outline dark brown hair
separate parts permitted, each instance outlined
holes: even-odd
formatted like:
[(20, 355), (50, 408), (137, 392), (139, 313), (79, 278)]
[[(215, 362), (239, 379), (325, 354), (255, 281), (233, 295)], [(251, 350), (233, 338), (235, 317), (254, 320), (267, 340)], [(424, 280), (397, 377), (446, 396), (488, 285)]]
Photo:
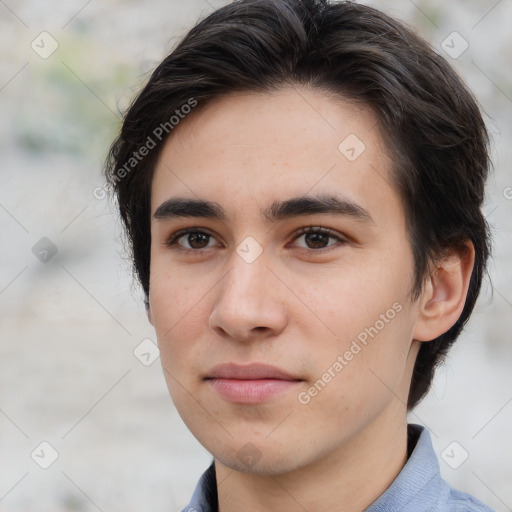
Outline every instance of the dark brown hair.
[(484, 196), (484, 186), (490, 166), (487, 131), (475, 99), (451, 66), (424, 41), (401, 23), (372, 8), (347, 1), (332, 3), (325, 0), (239, 0), (219, 9), (197, 24), (155, 70), (126, 113), (120, 134), (111, 147), (105, 169), (107, 180), (116, 197), (132, 254), (135, 271), (147, 298), (149, 293), (150, 251), (150, 191), (154, 168), (163, 143), (192, 103), (203, 105), (213, 98), (239, 91), (245, 92), (270, 91), (288, 86), (307, 85), (367, 106), (376, 114), (382, 136), (394, 161), (393, 182), (403, 201), (415, 264), (415, 281), (412, 297), (418, 298), (430, 264), (448, 248), (462, 248), (469, 239), (475, 247), (475, 261), (463, 313), (453, 327), (433, 341), (422, 343), (415, 365), (408, 402), (409, 409), (415, 406), (428, 391), (435, 371), (471, 314), (478, 295), (489, 252), (489, 230), (481, 209)]

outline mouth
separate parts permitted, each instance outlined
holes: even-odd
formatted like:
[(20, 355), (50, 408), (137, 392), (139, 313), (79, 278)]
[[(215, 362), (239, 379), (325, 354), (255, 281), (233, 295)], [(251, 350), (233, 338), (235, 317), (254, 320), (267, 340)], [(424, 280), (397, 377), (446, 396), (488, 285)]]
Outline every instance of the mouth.
[(255, 404), (262, 403), (282, 394), (290, 391), (298, 385), (303, 379), (277, 367), (261, 364), (239, 365), (232, 363), (226, 363), (214, 367), (204, 379), (212, 388), (215, 392), (228, 402), (236, 404)]

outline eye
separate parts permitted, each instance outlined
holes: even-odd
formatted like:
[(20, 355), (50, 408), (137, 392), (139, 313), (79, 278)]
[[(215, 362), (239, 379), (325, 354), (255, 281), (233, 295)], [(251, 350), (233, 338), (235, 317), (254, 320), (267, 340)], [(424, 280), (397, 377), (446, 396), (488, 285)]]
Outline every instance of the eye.
[[(215, 246), (210, 243), (214, 236), (196, 228), (187, 228), (179, 231), (171, 235), (165, 243), (166, 247), (171, 247), (178, 252), (182, 252), (192, 254), (201, 254), (202, 250)], [(306, 245), (298, 247), (308, 252), (319, 252), (330, 247), (336, 243), (329, 244), (329, 238), (341, 243), (347, 243), (347, 240), (336, 234), (330, 230), (319, 226), (305, 226), (296, 231), (293, 240), (297, 240), (303, 237)]]
[(318, 250), (324, 249), (336, 244), (328, 244), (329, 239), (333, 239), (341, 243), (346, 243), (347, 241), (330, 230), (325, 228), (312, 226), (307, 226), (299, 229), (296, 233), (294, 240), (297, 240), (303, 237), (306, 243), (306, 247), (302, 246), (301, 248), (311, 251), (318, 252)]
[[(175, 233), (167, 240), (165, 245), (169, 247), (176, 246), (174, 249), (179, 252), (197, 252), (210, 246), (209, 243), (213, 237), (211, 234), (197, 229), (188, 229), (181, 230)], [(182, 239), (189, 247), (184, 246), (178, 242)]]

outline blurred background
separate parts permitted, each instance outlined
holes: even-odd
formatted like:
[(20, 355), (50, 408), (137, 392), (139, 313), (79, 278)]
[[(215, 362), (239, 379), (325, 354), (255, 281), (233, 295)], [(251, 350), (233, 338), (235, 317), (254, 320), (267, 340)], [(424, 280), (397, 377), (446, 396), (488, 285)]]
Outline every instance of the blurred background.
[[(196, 21), (227, 2), (210, 0), (67, 0), (0, 0), (0, 155), (0, 309), (0, 512), (53, 511), (177, 511), (187, 504), (196, 483), (212, 459), (186, 429), (169, 398), (154, 342), (154, 332), (146, 318), (140, 288), (134, 283), (117, 216), (103, 192), (102, 166), (108, 147), (120, 126), (121, 114), (157, 64)], [(489, 269), (494, 291), (486, 280), (472, 320), (438, 373), (431, 393), (410, 416), (410, 421), (429, 427), (444, 477), (455, 487), (473, 494), (500, 512), (512, 511), (512, 269), (512, 0), (398, 0), (367, 2), (409, 23), (452, 63), (478, 97), (493, 139), (494, 174), (489, 183), (485, 212), (494, 232), (494, 255)]]

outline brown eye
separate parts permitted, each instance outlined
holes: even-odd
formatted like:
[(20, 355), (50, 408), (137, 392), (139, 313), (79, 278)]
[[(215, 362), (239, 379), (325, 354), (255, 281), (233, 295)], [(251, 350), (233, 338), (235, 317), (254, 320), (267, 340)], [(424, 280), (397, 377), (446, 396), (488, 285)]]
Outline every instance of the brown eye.
[(329, 244), (329, 238), (342, 243), (347, 241), (329, 230), (321, 227), (313, 227), (309, 226), (300, 229), (297, 233), (296, 240), (303, 238), (307, 246), (299, 246), (300, 248), (312, 250), (324, 249), (333, 245), (333, 243)]
[(318, 233), (312, 232), (313, 233), (308, 233), (304, 235), (304, 239), (309, 248), (313, 248), (317, 249), (327, 247), (329, 240), (329, 236), (322, 233)]
[(181, 238), (187, 237), (186, 240), (188, 242), (192, 249), (201, 249), (207, 247), (210, 235), (200, 232), (191, 232), (187, 235), (185, 235)]
[(172, 235), (166, 243), (166, 246), (170, 247), (175, 246), (176, 251), (193, 252), (197, 252), (210, 246), (209, 241), (214, 237), (210, 234), (203, 231), (191, 229), (182, 230)]

